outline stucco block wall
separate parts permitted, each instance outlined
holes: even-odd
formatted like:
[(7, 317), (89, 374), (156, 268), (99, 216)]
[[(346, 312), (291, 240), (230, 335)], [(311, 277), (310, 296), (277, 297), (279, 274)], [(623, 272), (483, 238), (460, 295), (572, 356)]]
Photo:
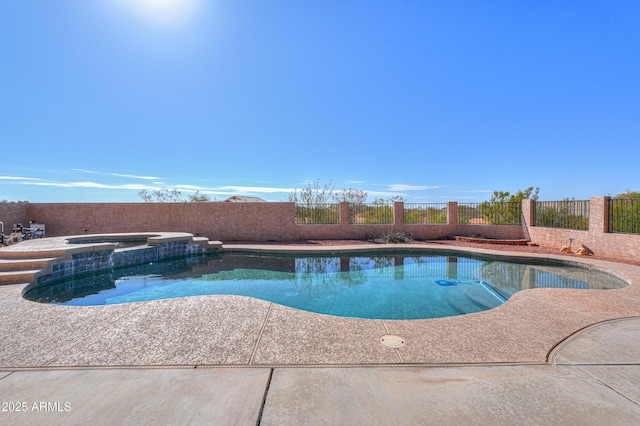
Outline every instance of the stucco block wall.
[(320, 225), (295, 225), (295, 204), (283, 202), (269, 203), (215, 203), (40, 203), (25, 204), (23, 208), (15, 211), (0, 206), (0, 217), (7, 216), (13, 221), (26, 223), (30, 220), (45, 224), (47, 236), (56, 236), (101, 233), (126, 232), (186, 232), (216, 240), (259, 241), (273, 240), (286, 241), (306, 239), (366, 239), (392, 232), (407, 232), (420, 239), (438, 239), (459, 235), (481, 234), (495, 238), (522, 238), (522, 228), (515, 226), (457, 225), (457, 203), (448, 203), (448, 222), (444, 224), (404, 224), (403, 217), (404, 203), (396, 203), (394, 224), (351, 224), (349, 218), (349, 203), (340, 203), (340, 224)]
[(530, 240), (544, 247), (550, 247), (560, 249), (564, 246), (569, 246), (569, 238), (574, 238), (572, 245), (573, 250), (580, 248), (583, 244), (591, 249), (596, 253), (605, 256), (609, 256), (633, 259), (640, 259), (640, 235), (617, 234), (607, 233), (596, 234), (585, 231), (567, 230), (537, 227), (533, 227), (529, 228)]
[(569, 246), (569, 239), (573, 238), (572, 246), (574, 250), (584, 245), (588, 247), (598, 254), (605, 256), (612, 256), (633, 259), (640, 259), (640, 235), (621, 234), (607, 233), (608, 227), (609, 213), (608, 209), (610, 197), (590, 197), (589, 204), (589, 231), (583, 231), (538, 227), (533, 225), (533, 214), (528, 214), (535, 209), (534, 202), (527, 200), (523, 205), (523, 211), (527, 225), (526, 229), (531, 241), (545, 247), (551, 247), (560, 249), (564, 246)]
[(522, 226), (504, 225), (482, 225), (460, 224), (457, 227), (456, 235), (470, 236), (477, 235), (489, 238), (498, 239), (523, 239), (524, 237)]
[(458, 224), (457, 203), (447, 202), (448, 217), (446, 224), (405, 224), (403, 218), (404, 203), (396, 203), (394, 207), (395, 219), (393, 224), (349, 224), (349, 203), (340, 203), (340, 224), (322, 225), (295, 225), (295, 204), (287, 202), (263, 203), (48, 203), (0, 203), (0, 221), (4, 222), (6, 234), (11, 232), (13, 223), (23, 223), (26, 227), (31, 220), (46, 224), (47, 236), (75, 235), (89, 233), (138, 232), (187, 232), (214, 240), (233, 241), (288, 241), (312, 239), (352, 239), (361, 240), (392, 232), (408, 232), (418, 239), (431, 240), (461, 235), (465, 236), (478, 235), (499, 239), (528, 239), (542, 246), (560, 249), (569, 243), (569, 238), (574, 238), (572, 248), (579, 248), (583, 243), (597, 254), (636, 259), (640, 258), (640, 235), (613, 234), (606, 232), (608, 228), (608, 197), (590, 197), (589, 230), (583, 231), (538, 227), (534, 226), (535, 201), (523, 200), (523, 226), (467, 224)]
[(295, 205), (291, 203), (58, 203), (31, 204), (27, 216), (46, 224), (47, 236), (57, 236), (90, 233), (133, 232), (186, 232), (215, 239), (230, 240), (285, 240), (297, 238), (294, 226)]
[(29, 221), (28, 216), (28, 209), (30, 204), (26, 203), (0, 203), (0, 220), (3, 224), (5, 234), (11, 233), (14, 223), (21, 223), (25, 226), (28, 226)]

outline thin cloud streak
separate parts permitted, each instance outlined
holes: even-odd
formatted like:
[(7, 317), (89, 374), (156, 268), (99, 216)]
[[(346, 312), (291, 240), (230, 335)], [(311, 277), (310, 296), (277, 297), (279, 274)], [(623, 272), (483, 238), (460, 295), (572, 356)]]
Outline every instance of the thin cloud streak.
[(390, 184), (392, 185), (388, 185), (388, 190), (393, 191), (414, 191), (429, 190), (438, 189), (441, 187), (439, 186), (421, 186), (402, 184)]
[(155, 180), (159, 179), (159, 177), (149, 176), (140, 176), (127, 174), (123, 174), (113, 173), (112, 176), (121, 177), (131, 178), (134, 179), (151, 180)]
[(209, 195), (234, 195), (252, 193), (264, 194), (281, 193), (287, 193), (293, 190), (288, 188), (269, 187), (229, 186), (214, 188), (185, 184), (168, 185), (126, 184), (109, 184), (91, 181), (48, 181), (34, 178), (12, 177), (6, 177), (0, 176), (6, 180), (11, 179), (13, 184), (65, 188), (86, 188), (112, 190), (128, 190), (143, 191), (141, 190), (153, 191), (165, 189), (175, 189), (182, 192), (199, 192)]
[(184, 184), (179, 184), (181, 185), (176, 185), (171, 188), (172, 189), (182, 190), (189, 191), (198, 191), (209, 190), (209, 188), (207, 188), (199, 186)]
[(134, 179), (153, 180), (157, 180), (161, 177), (151, 176), (145, 176), (129, 174), (102, 172), (85, 169), (77, 168), (76, 168), (70, 170), (74, 171), (91, 174), (95, 174), (111, 176), (129, 178)]
[[(248, 186), (238, 186), (208, 187), (186, 184), (167, 185), (166, 183), (156, 182), (152, 185), (140, 184), (109, 184), (91, 181), (55, 181), (32, 178), (12, 176), (0, 176), (0, 179), (15, 181), (14, 184), (68, 188), (87, 188), (110, 189), (149, 190), (176, 189), (180, 191), (191, 192), (199, 191), (207, 194), (222, 195), (230, 195), (242, 193), (263, 193), (267, 194), (276, 193), (287, 193), (294, 190), (291, 188)], [(93, 173), (90, 171), (82, 171), (84, 172)], [(104, 173), (94, 172), (98, 174)], [(132, 175), (125, 175), (129, 177)]]
[(84, 169), (75, 168), (70, 170), (74, 171), (81, 172), (83, 173), (96, 174), (101, 174), (101, 172), (100, 172)]
[(366, 192), (368, 196), (380, 197), (384, 197), (399, 196), (405, 197), (408, 195), (406, 194), (401, 192), (391, 191), (364, 191)]
[(265, 193), (287, 193), (296, 190), (293, 188), (263, 187), (239, 186), (224, 186), (219, 188), (216, 188), (216, 190), (230, 190), (236, 192), (244, 192)]
[(88, 188), (111, 189), (127, 189), (132, 190), (155, 189), (161, 189), (140, 184), (133, 184), (111, 185), (85, 181), (83, 182), (66, 182), (44, 181), (24, 181), (22, 182), (16, 182), (16, 184), (25, 185), (42, 186), (66, 188)]
[(0, 176), (0, 180), (19, 180), (36, 181), (40, 181), (43, 179), (26, 177), (12, 176)]
[[(80, 189), (84, 188), (88, 189), (110, 191), (148, 191), (175, 190), (188, 194), (197, 192), (214, 197), (223, 197), (237, 195), (257, 196), (267, 198), (276, 198), (272, 201), (281, 201), (285, 199), (286, 195), (300, 189), (289, 187), (255, 186), (236, 185), (207, 186), (184, 183), (176, 184), (156, 180), (152, 182), (123, 182), (117, 178), (151, 180), (160, 178), (122, 173), (112, 173), (100, 172), (84, 169), (72, 169), (77, 172), (92, 174), (97, 178), (93, 180), (69, 180), (59, 181), (33, 177), (17, 176), (0, 176), (0, 184), (33, 186), (57, 188)], [(431, 199), (445, 196), (430, 191), (442, 189), (442, 186), (399, 184), (372, 184), (360, 186), (361, 190), (371, 199), (399, 196), (407, 200)], [(467, 198), (462, 194), (485, 193), (491, 193), (491, 190), (459, 190), (459, 199), (463, 200)], [(338, 194), (346, 190), (336, 190)], [(129, 195), (122, 196), (129, 199)], [(425, 191), (431, 194), (427, 196)]]

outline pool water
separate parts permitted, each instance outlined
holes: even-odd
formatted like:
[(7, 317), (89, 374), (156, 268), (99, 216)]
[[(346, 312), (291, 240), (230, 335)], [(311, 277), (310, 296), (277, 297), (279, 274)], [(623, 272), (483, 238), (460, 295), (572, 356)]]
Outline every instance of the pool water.
[(117, 304), (202, 295), (236, 295), (252, 297), (308, 311), (337, 316), (379, 319), (425, 319), (474, 313), (497, 307), (518, 291), (534, 288), (610, 289), (625, 287), (625, 282), (608, 274), (585, 268), (504, 262), (492, 259), (432, 254), (364, 254), (311, 256), (307, 255), (254, 255), (225, 253), (216, 255), (194, 256), (71, 277), (28, 291), (24, 297), (34, 301), (79, 306)]

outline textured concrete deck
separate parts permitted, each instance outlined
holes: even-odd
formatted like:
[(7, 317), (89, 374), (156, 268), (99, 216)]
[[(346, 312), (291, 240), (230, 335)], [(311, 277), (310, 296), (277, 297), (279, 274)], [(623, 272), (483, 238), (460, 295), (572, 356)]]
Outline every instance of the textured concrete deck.
[(586, 425), (638, 425), (640, 419), (640, 318), (608, 322), (594, 326), (569, 339), (557, 348), (550, 363), (538, 365), (505, 365), (460, 367), (246, 368), (91, 369), (11, 371), (0, 372), (0, 402), (14, 403), (0, 413), (0, 423), (44, 425), (63, 424), (134, 424), (141, 425), (172, 424), (249, 424), (278, 425), (320, 424), (361, 425), (381, 424), (508, 425), (520, 424), (543, 425), (577, 424)]
[[(0, 402), (28, 401), (28, 412), (0, 412), (0, 423), (24, 420), (41, 424), (127, 421), (138, 424), (210, 421), (222, 423), (307, 424), (398, 424), (431, 422), (457, 424), (570, 423), (579, 418), (583, 424), (639, 424), (640, 413), (640, 268), (629, 265), (575, 258), (618, 273), (630, 282), (629, 288), (603, 291), (540, 289), (521, 291), (500, 307), (482, 313), (439, 319), (403, 321), (350, 319), (314, 314), (259, 300), (235, 296), (206, 296), (122, 305), (83, 307), (52, 306), (25, 301), (20, 295), (25, 284), (0, 286)], [(391, 333), (405, 338), (405, 346), (395, 349), (380, 345), (380, 337)], [(33, 411), (32, 402), (57, 402), (59, 410)], [(266, 247), (235, 246), (243, 250), (260, 250)], [(71, 403), (71, 411), (65, 411), (64, 402)], [(629, 317), (639, 318), (604, 322)]]

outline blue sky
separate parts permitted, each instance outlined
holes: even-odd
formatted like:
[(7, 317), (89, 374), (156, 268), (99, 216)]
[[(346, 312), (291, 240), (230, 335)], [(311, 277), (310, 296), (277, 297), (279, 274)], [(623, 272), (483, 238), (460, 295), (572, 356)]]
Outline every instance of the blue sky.
[(32, 0), (0, 2), (0, 140), (3, 160), (0, 169), (0, 199), (39, 202), (141, 201), (137, 193), (143, 189), (176, 188), (187, 194), (196, 190), (221, 200), (233, 195), (251, 195), (274, 201), (285, 200), (289, 192), (313, 180), (368, 192), (372, 198), (400, 195), (410, 202), (484, 201), (496, 190), (512, 191), (539, 185), (541, 200), (579, 199), (640, 189), (640, 1), (582, 1), (270, 0)]

